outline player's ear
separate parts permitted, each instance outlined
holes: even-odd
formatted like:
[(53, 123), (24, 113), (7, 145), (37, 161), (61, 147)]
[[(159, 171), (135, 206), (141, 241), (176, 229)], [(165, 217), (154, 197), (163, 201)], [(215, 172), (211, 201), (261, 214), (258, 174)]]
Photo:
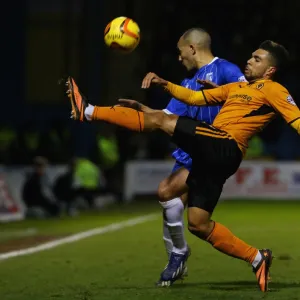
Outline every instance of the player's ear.
[(190, 47), (190, 50), (193, 56), (196, 52), (196, 49), (194, 45), (192, 44), (188, 47)]
[(273, 77), (277, 70), (278, 69), (274, 66), (270, 66), (267, 71), (268, 72), (266, 72), (269, 77)]

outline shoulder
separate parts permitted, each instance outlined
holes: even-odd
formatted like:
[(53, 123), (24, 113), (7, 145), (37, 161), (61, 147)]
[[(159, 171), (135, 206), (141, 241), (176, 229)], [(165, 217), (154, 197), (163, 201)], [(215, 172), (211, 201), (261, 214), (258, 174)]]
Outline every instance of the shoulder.
[(295, 101), (290, 93), (287, 88), (280, 84), (280, 83), (272, 81), (267, 81), (262, 89), (262, 91), (267, 99), (272, 102), (273, 101), (282, 100), (291, 104), (295, 106), (297, 106), (296, 102)]
[(220, 71), (223, 75), (227, 82), (245, 82), (246, 80), (243, 73), (241, 71), (239, 67), (235, 64), (224, 59), (220, 59), (219, 57), (218, 62), (218, 67)]
[(264, 81), (266, 82), (257, 83), (256, 86), (257, 89), (261, 89), (267, 92), (274, 93), (281, 92), (288, 93), (288, 91), (284, 86), (277, 82), (273, 81)]
[(280, 84), (280, 83), (272, 81), (266, 81), (268, 82), (261, 83), (257, 83), (256, 89), (261, 89), (261, 91), (266, 95), (264, 96), (270, 99), (275, 99), (279, 98), (284, 99), (291, 104), (296, 105), (296, 104), (293, 98), (287, 88)]
[(240, 70), (238, 66), (237, 65), (233, 63), (228, 61), (228, 60), (220, 58), (219, 58), (214, 62), (221, 68), (228, 69), (233, 68), (231, 69), (236, 69)]

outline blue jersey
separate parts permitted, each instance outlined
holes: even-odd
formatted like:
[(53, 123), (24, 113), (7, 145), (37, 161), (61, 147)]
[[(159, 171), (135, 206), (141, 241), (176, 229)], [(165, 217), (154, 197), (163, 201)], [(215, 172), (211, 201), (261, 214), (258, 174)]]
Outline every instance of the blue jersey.
[[(219, 85), (227, 84), (233, 82), (246, 81), (244, 76), (238, 67), (234, 64), (222, 59), (215, 57), (212, 62), (200, 68), (196, 73), (193, 78), (187, 78), (182, 81), (181, 85), (192, 90), (200, 90), (203, 86), (196, 81), (198, 79), (211, 81)], [(168, 114), (175, 114), (180, 116), (184, 116), (207, 122), (208, 124), (212, 124), (214, 119), (219, 112), (221, 106), (190, 106), (172, 97), (164, 112)], [(189, 155), (179, 148), (173, 152), (172, 157), (175, 158), (177, 163), (184, 166), (188, 169), (190, 169), (192, 161)]]

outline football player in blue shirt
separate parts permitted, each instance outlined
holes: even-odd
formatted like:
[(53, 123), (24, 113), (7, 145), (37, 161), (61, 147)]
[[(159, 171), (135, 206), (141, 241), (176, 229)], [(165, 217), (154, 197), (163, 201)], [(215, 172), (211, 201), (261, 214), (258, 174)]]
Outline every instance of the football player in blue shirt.
[[(181, 278), (187, 274), (186, 260), (191, 253), (184, 236), (183, 219), (184, 208), (187, 201), (187, 188), (185, 183), (192, 164), (192, 160), (190, 156), (179, 148), (173, 152), (172, 156), (176, 161), (171, 174), (160, 183), (158, 193), (163, 210), (163, 237), (165, 245), (169, 258), (169, 263), (161, 274), (160, 280), (158, 282), (158, 286), (169, 286), (175, 281)], [(179, 52), (179, 60), (187, 70), (195, 72), (193, 77), (184, 79), (180, 85), (195, 90), (199, 90), (206, 87), (212, 82), (211, 87), (239, 81), (246, 81), (244, 76), (240, 70), (236, 65), (225, 60), (214, 56), (211, 51), (211, 39), (209, 34), (204, 30), (200, 28), (191, 28), (182, 35), (179, 40), (177, 45)], [(173, 98), (164, 110), (165, 114), (175, 114), (180, 116), (184, 116), (204, 121), (211, 124), (221, 108), (217, 106), (189, 106)]]

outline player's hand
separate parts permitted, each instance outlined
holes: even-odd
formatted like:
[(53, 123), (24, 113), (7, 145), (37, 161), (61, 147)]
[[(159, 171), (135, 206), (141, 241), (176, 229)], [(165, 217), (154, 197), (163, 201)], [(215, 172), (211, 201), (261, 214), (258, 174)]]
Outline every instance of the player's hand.
[(139, 111), (146, 112), (152, 112), (153, 110), (147, 106), (135, 100), (131, 99), (118, 99), (119, 104), (120, 102), (119, 106), (128, 107)]
[(210, 89), (218, 87), (218, 85), (208, 80), (205, 80), (197, 79), (197, 82), (203, 85), (203, 89)]
[(151, 83), (155, 83), (155, 84), (163, 86), (167, 85), (168, 82), (165, 80), (161, 78), (154, 73), (153, 72), (149, 72), (145, 77), (142, 82), (142, 86), (140, 86), (144, 89), (146, 89), (150, 87)]

